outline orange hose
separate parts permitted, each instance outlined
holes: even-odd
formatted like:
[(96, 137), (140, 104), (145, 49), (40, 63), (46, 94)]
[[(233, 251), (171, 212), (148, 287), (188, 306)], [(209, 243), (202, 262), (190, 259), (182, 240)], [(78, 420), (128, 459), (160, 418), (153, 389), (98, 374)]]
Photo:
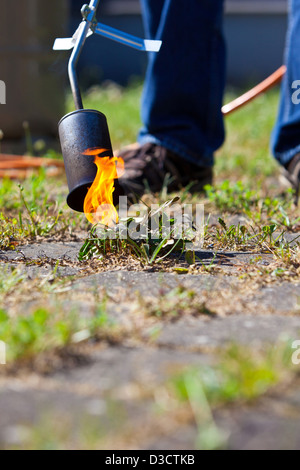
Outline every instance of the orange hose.
[(57, 176), (61, 171), (64, 167), (63, 161), (53, 159), (25, 156), (12, 155), (8, 155), (0, 154), (0, 178), (7, 177), (13, 179), (23, 179), (27, 177), (31, 174), (34, 169), (43, 167), (48, 168), (47, 174), (50, 176)]
[[(19, 180), (21, 179), (25, 179), (34, 173), (34, 169), (19, 170), (17, 169), (0, 169), (0, 179), (3, 178), (15, 179)], [(51, 177), (53, 177), (57, 176), (61, 174), (61, 170), (57, 168), (49, 168), (47, 171), (47, 175)]]
[(53, 166), (63, 168), (64, 166), (63, 161), (59, 160), (43, 158), (38, 157), (24, 156), (12, 155), (0, 154), (0, 162), (1, 168), (9, 168), (5, 165), (11, 165), (10, 168), (15, 168), (15, 164), (22, 165), (19, 167), (32, 167)]
[(29, 160), (16, 160), (18, 159), (11, 161), (1, 161), (1, 158), (0, 160), (0, 169), (6, 169), (35, 168), (48, 167), (50, 166), (62, 168), (64, 166), (62, 165), (57, 165), (52, 162), (43, 162), (41, 165), (41, 162), (32, 160), (28, 161)]
[(231, 102), (227, 104), (222, 107), (222, 112), (225, 117), (253, 100), (261, 94), (267, 91), (271, 88), (280, 83), (282, 79), (286, 72), (286, 66), (284, 65), (278, 69), (270, 76), (262, 82), (241, 96)]

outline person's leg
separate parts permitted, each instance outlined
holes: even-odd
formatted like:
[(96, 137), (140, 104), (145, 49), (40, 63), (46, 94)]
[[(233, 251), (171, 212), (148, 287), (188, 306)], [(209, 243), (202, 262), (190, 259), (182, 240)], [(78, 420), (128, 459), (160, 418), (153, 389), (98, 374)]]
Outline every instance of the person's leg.
[(280, 104), (278, 118), (272, 136), (271, 145), (274, 156), (278, 160), (280, 164), (287, 168), (295, 155), (300, 152), (300, 111), (299, 94), (294, 94), (297, 90), (293, 87), (300, 78), (300, 0), (290, 0), (289, 20), (289, 24), (287, 36), (285, 59), (287, 67), (287, 72), (282, 84)]
[(146, 185), (153, 192), (159, 192), (166, 184), (169, 191), (176, 191), (182, 187), (189, 187), (190, 192), (200, 192), (206, 184), (211, 184), (213, 175), (213, 154), (224, 142), (224, 127), (221, 109), (225, 82), (225, 47), (222, 30), (223, 10), (223, 0), (141, 0), (146, 34), (149, 39), (161, 39), (163, 43), (160, 53), (150, 53), (142, 101), (142, 119), (144, 127), (140, 132), (137, 144), (127, 147), (119, 152), (125, 163), (125, 171), (119, 182), (120, 189), (132, 199), (143, 195)]
[(223, 0), (141, 0), (146, 33), (150, 39), (161, 39), (163, 43), (160, 53), (150, 53), (142, 103), (142, 119), (144, 126), (140, 133), (138, 141), (141, 145), (151, 142), (158, 144), (172, 151), (184, 159), (203, 167), (211, 167), (213, 163), (213, 154), (224, 142), (224, 128), (221, 110), (225, 81), (225, 48), (222, 29), (223, 9)]

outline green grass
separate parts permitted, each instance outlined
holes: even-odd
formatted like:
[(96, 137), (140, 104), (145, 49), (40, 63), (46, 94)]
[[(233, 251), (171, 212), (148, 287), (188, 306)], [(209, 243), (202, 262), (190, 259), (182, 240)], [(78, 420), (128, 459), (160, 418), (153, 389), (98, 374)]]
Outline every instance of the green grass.
[[(226, 119), (227, 139), (225, 144), (216, 156), (217, 189), (208, 190), (208, 197), (214, 208), (224, 211), (236, 211), (251, 206), (251, 210), (257, 203), (257, 191), (263, 186), (266, 177), (277, 173), (277, 165), (269, 154), (269, 138), (277, 112), (278, 90), (273, 90)], [(83, 215), (76, 215), (64, 204), (67, 191), (65, 178), (53, 179), (46, 176), (45, 171), (27, 179), (24, 183), (22, 192), (15, 182), (3, 179), (0, 189), (0, 248), (12, 247), (14, 242), (61, 233), (79, 226), (84, 228), (88, 227)], [(136, 136), (141, 125), (140, 118), (140, 102), (142, 90), (142, 83), (134, 83), (125, 89), (113, 84), (103, 87), (95, 87), (84, 94), (85, 107), (101, 110), (107, 117), (114, 149), (116, 149), (136, 141)], [(43, 147), (39, 142), (34, 148), (37, 153), (58, 158), (56, 153)], [(74, 108), (70, 94), (67, 100), (67, 112)], [(165, 190), (157, 199), (163, 203), (166, 199)], [(227, 94), (225, 102), (235, 97), (233, 94)], [(188, 197), (184, 191), (180, 195), (183, 201)], [(26, 130), (27, 140), (31, 140)], [(232, 182), (236, 182), (236, 186), (232, 188)], [(265, 199), (271, 196), (265, 194)], [(223, 179), (231, 181), (226, 183)]]
[[(299, 233), (299, 210), (293, 206), (291, 191), (282, 192), (277, 186), (278, 166), (270, 154), (269, 147), (270, 134), (276, 118), (278, 102), (278, 90), (273, 90), (226, 119), (227, 140), (216, 156), (216, 184), (206, 188), (206, 194), (192, 197), (184, 190), (179, 193), (182, 202), (205, 202), (206, 216), (210, 212), (214, 216), (214, 222), (206, 224), (204, 248), (217, 250), (266, 252), (274, 254), (274, 263), (267, 266), (252, 264), (247, 283), (247, 290), (254, 286), (274, 281), (299, 280), (300, 274), (299, 246), (293, 246), (282, 239), (283, 232)], [(115, 327), (107, 313), (105, 298), (85, 292), (79, 294), (73, 290), (70, 279), (60, 280), (56, 269), (46, 278), (29, 279), (22, 269), (10, 270), (1, 260), (0, 279), (0, 340), (7, 343), (8, 364), (33, 363), (42, 356), (50, 357), (56, 351), (67, 351), (73, 344), (77, 348), (80, 341), (115, 338)], [(237, 403), (241, 406), (259, 398), (289, 374), (290, 352), (280, 346), (263, 353), (236, 346), (215, 353), (216, 364), (184, 371), (152, 390), (150, 384), (141, 384), (154, 407), (163, 411), (161, 419), (181, 425), (182, 410), (186, 410), (187, 422), (196, 424), (198, 430), (197, 448), (218, 448), (226, 445), (226, 437), (214, 422), (213, 411), (220, 406)], [(68, 191), (65, 177), (51, 178), (43, 170), (23, 181), (21, 186), (7, 178), (0, 182), (0, 250), (13, 249), (25, 243), (61, 237), (65, 241), (80, 231), (91, 229), (83, 214), (73, 213), (67, 206), (65, 200)], [(137, 240), (133, 238), (120, 242), (104, 239), (98, 226), (91, 231), (80, 253), (79, 263), (91, 274), (97, 270), (97, 260), (109, 253), (134, 254), (142, 266), (160, 261), (164, 271), (163, 257), (178, 249), (178, 254), (186, 246), (183, 238), (177, 246), (175, 238), (169, 243), (163, 233), (166, 220), (163, 206), (159, 215), (157, 236), (151, 239), (148, 225), (144, 238)], [(125, 89), (113, 85), (93, 89), (84, 95), (84, 107), (101, 110), (107, 116), (114, 150), (136, 141), (140, 125), (140, 102), (142, 86), (136, 83)], [(143, 325), (159, 327), (163, 321), (173, 321), (186, 316), (214, 316), (214, 306), (211, 308), (191, 290), (179, 288), (167, 294), (161, 293), (155, 301), (138, 303)], [(123, 438), (116, 425), (119, 415), (109, 416), (109, 426), (105, 433), (98, 428), (84, 429), (84, 440), (77, 434), (78, 441), (72, 443), (72, 422), (67, 420), (66, 429), (60, 430), (60, 419), (57, 427), (44, 429), (43, 424), (31, 434), (23, 447), (30, 448), (102, 448), (107, 433), (109, 439), (108, 448), (115, 439)], [(179, 273), (189, 273), (197, 259), (193, 253), (187, 252), (185, 266), (178, 267), (172, 256), (172, 267)], [(164, 189), (157, 195), (146, 195), (145, 202), (164, 203), (172, 198)], [(91, 315), (85, 318), (74, 306), (77, 301), (90, 301)], [(32, 149), (37, 154), (59, 158), (55, 152), (44, 148), (41, 142)], [(135, 327), (126, 331), (133, 341), (140, 341)], [(246, 221), (239, 223), (230, 222), (232, 215), (242, 215)], [(67, 100), (67, 111), (72, 111), (74, 107), (70, 95)], [(154, 413), (152, 434), (156, 427), (158, 416)], [(202, 270), (213, 275), (212, 264)], [(237, 95), (227, 94), (225, 101), (232, 99)], [(156, 338), (154, 332), (152, 337), (144, 335), (150, 342)], [(135, 222), (131, 217), (123, 225)], [(106, 269), (113, 269), (109, 263)]]
[[(206, 212), (221, 212), (223, 220), (227, 223), (227, 214), (234, 213), (245, 214), (252, 226), (249, 232), (249, 237), (260, 233), (264, 234), (268, 227), (275, 225), (278, 231), (288, 230), (293, 231), (299, 224), (300, 219), (298, 213), (293, 206), (293, 196), (291, 191), (287, 191), (283, 194), (278, 189), (276, 179), (279, 173), (279, 166), (270, 154), (269, 145), (271, 133), (276, 119), (277, 113), (279, 93), (278, 89), (274, 89), (229, 116), (225, 120), (227, 137), (224, 146), (217, 152), (215, 165), (216, 181), (214, 187), (206, 187), (206, 200), (200, 198), (200, 202), (206, 202)], [(111, 84), (105, 88), (95, 88), (86, 94), (85, 99), (87, 105), (102, 111), (107, 115), (115, 148), (134, 142), (140, 126), (139, 110), (142, 88), (140, 84), (132, 85), (126, 90)], [(169, 198), (163, 188), (161, 194), (150, 197), (151, 202), (165, 203)], [(192, 198), (183, 190), (179, 195), (183, 202), (199, 202), (199, 196)], [(228, 102), (240, 93), (226, 93), (224, 101)], [(233, 243), (228, 243), (223, 246), (230, 247)], [(144, 253), (140, 253), (140, 257), (144, 257)], [(69, 98), (69, 109), (71, 102)]]
[(183, 227), (177, 223), (178, 214), (172, 213), (172, 204), (178, 202), (179, 198), (175, 198), (153, 209), (145, 205), (141, 206), (137, 217), (130, 216), (125, 219), (120, 219), (119, 223), (111, 228), (103, 226), (99, 224), (93, 227), (88, 238), (82, 247), (79, 253), (79, 260), (84, 261), (93, 258), (103, 258), (109, 253), (126, 253), (134, 255), (139, 259), (149, 265), (163, 261), (173, 253), (183, 254), (189, 242), (193, 241), (195, 237), (195, 231), (190, 223)]
[(43, 238), (65, 235), (66, 239), (75, 229), (86, 228), (87, 224), (84, 218), (68, 208), (65, 201), (67, 190), (64, 179), (58, 179), (48, 178), (45, 171), (42, 168), (39, 172), (31, 176), (20, 184), (18, 182), (3, 178), (0, 190), (0, 250), (15, 248), (18, 244)]
[[(201, 196), (192, 197), (184, 190), (179, 193), (182, 202), (204, 202), (206, 213), (216, 213), (226, 224), (227, 228), (207, 226), (206, 246), (213, 246), (222, 249), (248, 249), (250, 239), (253, 247), (259, 238), (265, 243), (266, 231), (276, 225), (276, 232), (297, 231), (300, 220), (299, 213), (293, 206), (293, 198), (291, 190), (281, 194), (276, 185), (276, 179), (278, 175), (278, 165), (271, 156), (269, 150), (270, 135), (276, 118), (278, 102), (278, 90), (274, 89), (225, 119), (227, 138), (224, 146), (217, 152), (215, 169), (216, 181), (213, 187), (207, 187), (205, 198)], [(14, 248), (21, 243), (49, 237), (62, 236), (66, 238), (80, 230), (86, 230), (90, 227), (83, 215), (74, 213), (66, 206), (65, 199), (68, 192), (64, 178), (56, 180), (47, 178), (46, 173), (42, 171), (24, 182), (22, 189), (13, 181), (3, 180), (0, 190), (0, 249)], [(140, 101), (142, 90), (142, 83), (135, 83), (125, 89), (113, 84), (102, 87), (95, 87), (83, 95), (86, 107), (102, 110), (107, 117), (115, 149), (134, 142), (140, 126)], [(140, 243), (130, 240), (117, 246), (104, 242), (92, 232), (79, 255), (82, 261), (101, 256), (112, 250), (130, 250), (145, 263), (151, 264), (165, 256), (163, 237), (158, 237), (157, 243), (150, 243), (147, 238)], [(231, 214), (243, 214), (251, 225), (234, 229), (228, 219)], [(144, 201), (164, 204), (170, 197), (163, 188), (159, 195), (145, 196)], [(71, 111), (73, 107), (72, 99), (69, 94), (67, 101), (67, 110)], [(225, 102), (235, 98), (236, 94), (231, 93), (226, 95)], [(44, 154), (50, 154), (45, 148)], [(170, 251), (174, 248), (169, 244)]]
[[(277, 114), (279, 95), (277, 88), (257, 98), (256, 100), (232, 114), (225, 119), (226, 131), (227, 136), (225, 144), (219, 151), (216, 157), (216, 172), (218, 177), (224, 178), (248, 180), (254, 189), (258, 181), (263, 179), (276, 173), (278, 166), (270, 153), (270, 138)], [(225, 97), (225, 103), (235, 98), (238, 95), (229, 93)]]
[(8, 366), (12, 366), (15, 362), (26, 361), (31, 361), (39, 355), (64, 349), (69, 346), (88, 339), (95, 339), (101, 336), (111, 328), (112, 324), (107, 315), (105, 300), (95, 305), (95, 311), (93, 315), (89, 317), (83, 317), (76, 308), (66, 308), (62, 303), (56, 302), (50, 307), (45, 307), (44, 302), (41, 307), (35, 307), (28, 312), (11, 317), (5, 309), (0, 309), (0, 339), (7, 344), (7, 362)]
[[(276, 270), (276, 278), (286, 278), (288, 272), (294, 279), (299, 277), (299, 247), (284, 242), (281, 236), (285, 231), (295, 232), (295, 239), (299, 228), (299, 211), (293, 207), (292, 192), (279, 193), (273, 178), (278, 176), (278, 166), (269, 153), (269, 139), (276, 116), (278, 103), (278, 90), (273, 90), (226, 119), (227, 139), (225, 144), (216, 155), (216, 184), (212, 187), (207, 187), (205, 195), (191, 197), (186, 190), (179, 193), (182, 202), (204, 202), (206, 213), (215, 214), (217, 222), (206, 224), (204, 248), (223, 250), (261, 250), (273, 253), (277, 265), (269, 271), (261, 267), (256, 270), (261, 279), (273, 279), (273, 274)], [(13, 249), (24, 243), (45, 240), (49, 237), (66, 240), (83, 230), (91, 229), (83, 214), (76, 214), (67, 207), (65, 200), (68, 191), (65, 178), (48, 178), (46, 172), (42, 170), (23, 182), (21, 186), (7, 179), (2, 180), (0, 188), (0, 250)], [(100, 110), (106, 114), (115, 149), (134, 142), (140, 126), (140, 102), (142, 86), (139, 82), (124, 89), (112, 84), (105, 87), (92, 89), (84, 95), (85, 107)], [(181, 253), (185, 246), (185, 239), (168, 241), (163, 232), (166, 219), (163, 214), (165, 206), (161, 206), (157, 237), (149, 237), (151, 231), (147, 226), (145, 235), (139, 240), (132, 238), (120, 242), (103, 239), (98, 227), (91, 232), (80, 253), (79, 262), (95, 267), (94, 261), (110, 252), (132, 254), (144, 265), (162, 262), (168, 254)], [(0, 293), (3, 299), (15, 286), (17, 292), (22, 293), (19, 287), (25, 281), (16, 274), (0, 279)], [(176, 266), (175, 256), (171, 258), (174, 270), (180, 273), (187, 273), (197, 260), (192, 252), (187, 252), (185, 266)], [(144, 201), (164, 203), (171, 199), (164, 187), (159, 195), (145, 196)], [(173, 310), (171, 299), (166, 299), (170, 304), (164, 310), (158, 306), (155, 315), (168, 316)], [(232, 214), (242, 214), (246, 219), (245, 223), (233, 224), (229, 221)], [(34, 151), (58, 157), (52, 150), (43, 149), (41, 141)], [(67, 111), (74, 109), (70, 95), (67, 100)], [(226, 96), (225, 102), (235, 97), (231, 94)], [(187, 299), (181, 298), (179, 305), (184, 305)], [(123, 224), (135, 223), (132, 218)], [(41, 286), (32, 286), (37, 292)], [(207, 273), (212, 271), (204, 266)]]

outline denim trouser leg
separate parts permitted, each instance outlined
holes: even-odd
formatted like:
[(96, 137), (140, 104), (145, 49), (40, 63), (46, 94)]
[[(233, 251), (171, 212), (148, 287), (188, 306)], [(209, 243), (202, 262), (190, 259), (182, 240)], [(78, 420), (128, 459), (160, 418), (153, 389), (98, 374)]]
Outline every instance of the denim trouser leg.
[(300, 150), (300, 104), (293, 104), (293, 96), (299, 99), (300, 94), (294, 95), (296, 91), (292, 86), (295, 81), (300, 79), (300, 0), (290, 0), (289, 25), (287, 36), (286, 53), (286, 57), (287, 73), (282, 83), (280, 105), (278, 119), (273, 132), (272, 137), (271, 145), (274, 156), (282, 165), (286, 166), (290, 161)]
[(224, 129), (221, 108), (225, 83), (225, 47), (222, 28), (223, 12), (223, 0), (141, 0), (146, 33), (150, 39), (161, 39), (163, 43), (160, 53), (150, 53), (142, 101), (142, 120), (144, 126), (139, 135), (139, 143), (154, 142), (162, 145), (188, 160), (201, 166), (213, 166), (213, 152), (220, 147), (224, 140)]

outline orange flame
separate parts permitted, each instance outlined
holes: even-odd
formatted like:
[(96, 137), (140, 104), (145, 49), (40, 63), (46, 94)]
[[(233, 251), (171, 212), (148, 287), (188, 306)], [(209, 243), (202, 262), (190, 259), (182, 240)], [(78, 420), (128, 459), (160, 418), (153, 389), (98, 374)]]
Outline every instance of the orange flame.
[(86, 155), (94, 155), (95, 157), (94, 163), (97, 165), (97, 175), (92, 185), (89, 189), (84, 202), (84, 212), (88, 220), (93, 224), (100, 223), (106, 226), (113, 227), (118, 221), (118, 213), (113, 203), (114, 181), (122, 175), (124, 171), (124, 162), (121, 158), (113, 157), (101, 157), (100, 155), (108, 150), (105, 149), (89, 149), (83, 153)]

